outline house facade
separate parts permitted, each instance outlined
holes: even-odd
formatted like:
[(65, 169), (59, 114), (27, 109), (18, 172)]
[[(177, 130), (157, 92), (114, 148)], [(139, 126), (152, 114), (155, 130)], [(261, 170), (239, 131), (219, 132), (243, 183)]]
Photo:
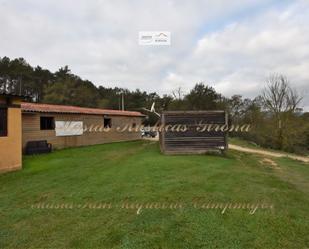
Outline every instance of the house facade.
[(21, 113), (21, 105), (22, 97), (14, 95), (0, 94), (0, 173), (3, 172), (21, 169), (22, 165), (22, 144)]

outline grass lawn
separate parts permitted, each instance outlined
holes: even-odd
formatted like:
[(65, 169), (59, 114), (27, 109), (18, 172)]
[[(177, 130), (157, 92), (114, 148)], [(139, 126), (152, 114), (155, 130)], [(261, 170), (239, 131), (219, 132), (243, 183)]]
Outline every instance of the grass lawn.
[[(309, 165), (285, 158), (272, 159), (278, 166), (274, 167), (270, 164), (260, 162), (262, 158), (256, 155), (251, 155), (233, 151), (228, 152), (226, 156), (212, 155), (168, 156), (161, 155), (157, 142), (137, 141), (101, 145), (61, 150), (47, 155), (24, 157), (24, 170), (0, 175), (0, 248), (190, 248), (309, 248), (308, 224), (309, 196)], [(201, 208), (201, 203), (264, 203), (273, 205), (272, 209), (257, 209), (253, 215), (246, 209), (228, 209), (222, 214), (222, 210)], [(183, 207), (173, 208), (143, 208), (139, 215), (136, 208), (122, 208), (123, 203), (129, 204), (164, 203), (181, 203)], [(37, 209), (30, 206), (39, 203), (57, 204), (70, 203), (72, 208), (61, 208)], [(107, 209), (83, 208), (86, 203), (111, 203), (111, 208)], [(198, 206), (193, 205), (198, 200)]]
[[(250, 142), (241, 138), (235, 137), (230, 137), (228, 138), (229, 142), (230, 143), (241, 146), (255, 149), (266, 149), (264, 148), (263, 148), (252, 142)], [(274, 151), (276, 150), (271, 150)]]
[(250, 148), (252, 149), (256, 149), (267, 150), (271, 152), (280, 153), (289, 153), (287, 152), (286, 152), (274, 149), (268, 148), (266, 148), (262, 147), (255, 143), (244, 139), (239, 137), (228, 137), (229, 143), (244, 147)]

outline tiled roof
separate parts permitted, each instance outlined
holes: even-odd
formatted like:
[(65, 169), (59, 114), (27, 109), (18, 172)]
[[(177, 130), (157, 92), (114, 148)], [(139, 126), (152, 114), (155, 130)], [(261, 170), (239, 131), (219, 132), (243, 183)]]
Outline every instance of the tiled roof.
[(36, 103), (22, 102), (21, 106), (22, 112), (30, 112), (51, 113), (57, 113), (78, 114), (83, 114), (104, 115), (109, 115), (126, 116), (143, 117), (146, 116), (139, 112), (131, 111), (109, 110), (109, 109), (87, 108), (83, 107), (71, 106), (62, 105), (46, 104)]

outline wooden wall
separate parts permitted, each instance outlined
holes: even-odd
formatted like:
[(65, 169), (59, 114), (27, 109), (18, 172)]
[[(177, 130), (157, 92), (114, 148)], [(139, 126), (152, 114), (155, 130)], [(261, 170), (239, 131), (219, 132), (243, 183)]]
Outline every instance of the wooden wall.
[(164, 112), (161, 116), (161, 125), (164, 127), (179, 125), (187, 126), (188, 130), (184, 132), (179, 132), (170, 130), (160, 132), (160, 147), (162, 152), (166, 154), (185, 154), (204, 153), (210, 150), (223, 150), (227, 149), (227, 132), (217, 131), (207, 131), (201, 132), (196, 130), (202, 120), (203, 124), (223, 125), (227, 124), (227, 118), (224, 111), (171, 111), (169, 112)]
[(140, 125), (142, 121), (142, 117), (111, 116), (113, 115), (106, 116), (112, 119), (112, 130), (108, 132), (86, 132), (82, 135), (76, 136), (56, 136), (55, 130), (40, 130), (40, 116), (45, 116), (54, 117), (54, 121), (83, 121), (83, 124), (89, 126), (103, 125), (103, 116), (99, 115), (89, 115), (69, 114), (35, 113), (22, 113), (22, 145), (24, 150), (28, 141), (41, 140), (46, 140), (53, 145), (53, 148), (61, 148), (81, 146), (106, 143), (120, 141), (136, 140), (141, 138), (140, 132), (126, 132), (122, 133), (118, 132), (113, 128), (120, 126), (122, 127), (126, 124), (131, 124), (136, 123), (136, 125)]

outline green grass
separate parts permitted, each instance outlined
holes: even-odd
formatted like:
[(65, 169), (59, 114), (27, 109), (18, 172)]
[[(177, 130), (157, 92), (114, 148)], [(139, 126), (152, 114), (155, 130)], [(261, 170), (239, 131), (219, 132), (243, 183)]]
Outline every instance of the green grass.
[[(261, 157), (233, 151), (228, 152), (226, 156), (213, 155), (167, 156), (161, 154), (157, 143), (144, 141), (117, 143), (62, 150), (46, 155), (25, 157), (23, 171), (0, 175), (0, 248), (188, 248), (309, 248), (308, 230), (309, 186), (309, 166), (286, 158), (274, 159), (280, 170), (260, 163)], [(258, 209), (252, 216), (248, 210), (227, 210), (223, 215), (219, 209), (201, 209), (193, 207), (193, 200), (200, 197), (200, 202), (227, 203), (259, 203), (263, 202), (274, 205), (273, 209)], [(112, 209), (84, 209), (80, 208), (64, 209), (32, 209), (31, 205), (41, 203), (52, 203), (56, 204), (67, 203), (79, 204), (104, 202), (113, 204)], [(184, 208), (172, 209), (143, 209), (138, 216), (135, 209), (122, 209), (121, 204), (125, 201), (129, 203), (182, 203)]]
[(252, 142), (250, 142), (241, 138), (235, 137), (229, 137), (228, 139), (229, 143), (245, 147), (256, 149), (263, 149), (263, 148), (256, 144)]

